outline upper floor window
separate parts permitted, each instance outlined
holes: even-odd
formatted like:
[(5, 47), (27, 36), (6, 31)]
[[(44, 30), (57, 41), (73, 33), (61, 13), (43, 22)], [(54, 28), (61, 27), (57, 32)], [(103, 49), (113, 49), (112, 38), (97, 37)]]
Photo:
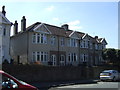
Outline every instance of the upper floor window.
[(6, 29), (4, 28), (3, 33), (4, 37), (6, 34)]
[(89, 46), (91, 50), (92, 48), (93, 50), (93, 44), (90, 42)]
[(90, 41), (88, 40), (82, 40), (80, 43), (80, 47), (83, 48), (89, 48), (90, 46)]
[(56, 38), (54, 37), (56, 36), (52, 36), (51, 39), (51, 45), (55, 45)]
[(98, 50), (98, 44), (95, 44), (95, 49)]
[(32, 41), (33, 43), (37, 43), (46, 44), (47, 42), (47, 36), (45, 34), (35, 33), (34, 33), (32, 37)]
[(105, 49), (106, 47), (103, 43), (102, 45), (102, 49)]
[(65, 44), (65, 39), (63, 38), (60, 39), (61, 46), (64, 46)]
[(37, 43), (40, 43), (40, 34), (37, 34)]
[(77, 47), (77, 40), (72, 38), (70, 39), (68, 39), (68, 46), (73, 47)]

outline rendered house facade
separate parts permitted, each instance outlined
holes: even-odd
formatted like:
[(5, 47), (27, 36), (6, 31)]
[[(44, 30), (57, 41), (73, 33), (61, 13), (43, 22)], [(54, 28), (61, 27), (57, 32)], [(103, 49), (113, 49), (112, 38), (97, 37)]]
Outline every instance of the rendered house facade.
[(11, 23), (5, 16), (6, 13), (4, 9), (5, 9), (5, 6), (2, 7), (2, 12), (0, 12), (0, 64), (6, 60), (10, 63), (10, 37)]
[(85, 33), (80, 32), (71, 30), (69, 30), (69, 26), (67, 24), (63, 25), (60, 27), (43, 23), (39, 22), (37, 22), (26, 28), (26, 20), (24, 16), (23, 19), (21, 21), (21, 32), (18, 32), (17, 27), (17, 22), (15, 22), (14, 27), (14, 34), (11, 38), (11, 55), (15, 62), (18, 63), (24, 63), (22, 64), (29, 63), (33, 63), (38, 62), (41, 64), (46, 65), (61, 66), (72, 65), (76, 66), (85, 64), (91, 66), (96, 65), (100, 65), (105, 62), (104, 61), (102, 58), (102, 50), (106, 47), (107, 43), (105, 39), (103, 38), (98, 38), (98, 36), (94, 37), (91, 36)]

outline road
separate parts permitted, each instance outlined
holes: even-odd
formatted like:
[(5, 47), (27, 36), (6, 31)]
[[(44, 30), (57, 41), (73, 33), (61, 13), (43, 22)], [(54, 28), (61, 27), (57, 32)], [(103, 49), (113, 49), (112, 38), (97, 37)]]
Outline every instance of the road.
[[(91, 89), (91, 90), (99, 90), (100, 89), (100, 90), (102, 89), (102, 90), (106, 90), (107, 89), (107, 90), (120, 90), (119, 86), (120, 87), (120, 82), (97, 82), (96, 84), (78, 84), (78, 85), (69, 85), (69, 86), (54, 87), (54, 88), (51, 88), (49, 90), (69, 90), (70, 89), (70, 90), (76, 90), (77, 89), (77, 90), (87, 90), (88, 88), (89, 90)], [(119, 88), (119, 89), (118, 88)]]

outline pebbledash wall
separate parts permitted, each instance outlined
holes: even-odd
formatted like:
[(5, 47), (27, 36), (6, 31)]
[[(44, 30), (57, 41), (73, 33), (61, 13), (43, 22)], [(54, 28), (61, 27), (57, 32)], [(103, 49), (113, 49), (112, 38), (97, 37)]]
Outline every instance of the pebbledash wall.
[(119, 70), (118, 69), (117, 67), (104, 66), (90, 67), (77, 67), (73, 66), (65, 67), (58, 67), (48, 66), (32, 65), (3, 65), (3, 70), (11, 75), (12, 75), (17, 78), (17, 79), (22, 80), (26, 82), (43, 82), (58, 81), (62, 81), (75, 80), (90, 79), (99, 79), (99, 73), (104, 70), (107, 69), (115, 69)]

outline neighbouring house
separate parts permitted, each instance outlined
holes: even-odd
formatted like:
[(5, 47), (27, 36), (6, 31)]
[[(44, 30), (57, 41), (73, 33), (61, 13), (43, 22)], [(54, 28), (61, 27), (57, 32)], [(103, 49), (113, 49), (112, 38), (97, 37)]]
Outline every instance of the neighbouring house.
[(5, 6), (2, 7), (2, 12), (0, 12), (0, 64), (5, 61), (9, 61), (7, 62), (10, 63), (10, 35), (11, 25), (12, 25), (10, 21), (7, 19), (5, 15), (6, 15)]
[(102, 51), (105, 47), (106, 48), (107, 43), (105, 39), (106, 38), (98, 38), (98, 36), (93, 37), (85, 33), (71, 30), (69, 30), (69, 25), (65, 24), (60, 27), (52, 25), (47, 24), (45, 23), (37, 22), (33, 24), (26, 28), (26, 20), (24, 15), (21, 21), (21, 30), (22, 31), (18, 32), (18, 25), (17, 21), (15, 21), (14, 26), (14, 34), (11, 38), (11, 55), (15, 62), (16, 63), (20, 63), (24, 64), (29, 63), (37, 63), (45, 65), (61, 66), (72, 65), (76, 66), (81, 65), (87, 65), (91, 66), (96, 65), (100, 65), (104, 63), (104, 61), (102, 57)]

